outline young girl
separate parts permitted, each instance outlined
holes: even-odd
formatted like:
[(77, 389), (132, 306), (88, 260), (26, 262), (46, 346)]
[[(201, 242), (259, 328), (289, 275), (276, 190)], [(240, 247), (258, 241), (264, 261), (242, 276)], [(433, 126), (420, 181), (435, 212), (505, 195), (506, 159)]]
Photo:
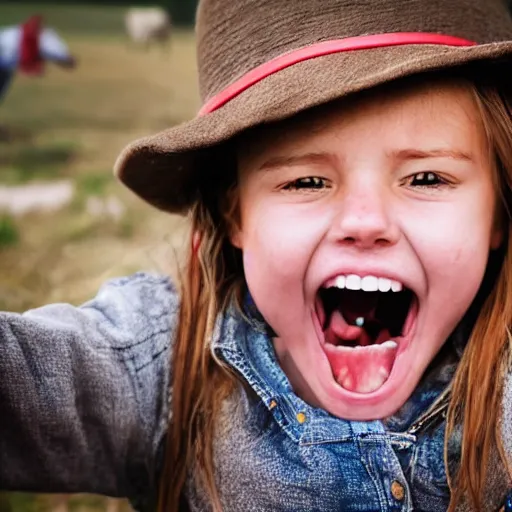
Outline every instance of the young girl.
[(0, 484), (5, 489), (100, 493), (129, 497), (140, 510), (291, 511), (451, 511), (511, 509), (512, 395), (509, 367), (512, 314), (512, 262), (511, 231), (512, 139), (511, 92), (512, 20), (503, 0), (322, 0), (256, 1), (202, 0), (197, 21), (199, 72), (204, 104), (197, 119), (131, 145), (115, 164), (119, 179), (150, 203), (169, 212), (190, 212), (190, 249), (179, 283), (145, 273), (107, 283), (95, 299), (81, 307), (53, 305), (19, 315), (4, 312), (0, 318)]

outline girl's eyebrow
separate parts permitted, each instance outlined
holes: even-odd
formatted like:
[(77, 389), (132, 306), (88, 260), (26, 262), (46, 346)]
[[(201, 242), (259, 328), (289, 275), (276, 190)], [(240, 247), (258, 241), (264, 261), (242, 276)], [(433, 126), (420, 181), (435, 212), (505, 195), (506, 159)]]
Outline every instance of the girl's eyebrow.
[(405, 149), (401, 150), (390, 152), (390, 157), (397, 160), (416, 160), (430, 158), (438, 158), (442, 157), (474, 162), (474, 158), (472, 154), (464, 152), (464, 151), (448, 149), (431, 149), (427, 150), (411, 149)]
[[(333, 154), (325, 152), (319, 152), (317, 153), (309, 153), (301, 155), (295, 155), (286, 157), (282, 156), (273, 157), (263, 163), (257, 170), (268, 171), (279, 168), (309, 165), (333, 165), (336, 158)], [(475, 160), (472, 154), (459, 150), (439, 148), (429, 149), (430, 150), (410, 149), (405, 149), (393, 151), (388, 153), (389, 157), (395, 160), (403, 161), (412, 160), (418, 160), (430, 158), (449, 158), (459, 160), (474, 162)]]
[(278, 168), (285, 167), (289, 167), (305, 165), (328, 165), (333, 163), (334, 155), (327, 153), (322, 152), (318, 153), (310, 153), (285, 157), (277, 156), (266, 161), (257, 169), (260, 170), (267, 171)]

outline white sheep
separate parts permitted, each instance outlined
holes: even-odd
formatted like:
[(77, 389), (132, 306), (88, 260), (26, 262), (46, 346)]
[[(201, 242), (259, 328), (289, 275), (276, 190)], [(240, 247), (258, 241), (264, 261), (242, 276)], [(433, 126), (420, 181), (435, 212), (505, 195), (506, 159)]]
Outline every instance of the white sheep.
[(157, 7), (151, 7), (147, 8), (129, 8), (125, 16), (125, 25), (127, 33), (131, 40), (135, 43), (147, 47), (154, 42), (165, 43), (170, 39), (172, 25), (170, 16), (164, 9)]

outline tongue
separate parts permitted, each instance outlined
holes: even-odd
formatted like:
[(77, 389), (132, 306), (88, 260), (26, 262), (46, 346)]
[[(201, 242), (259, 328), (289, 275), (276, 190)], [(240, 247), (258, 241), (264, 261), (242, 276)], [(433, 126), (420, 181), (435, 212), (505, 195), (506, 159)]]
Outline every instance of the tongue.
[(381, 387), (387, 380), (391, 372), (396, 357), (397, 345), (394, 341), (390, 340), (382, 344), (355, 348), (325, 344), (325, 350), (331, 366), (334, 377), (340, 386), (349, 391), (360, 393), (370, 393), (375, 391)]

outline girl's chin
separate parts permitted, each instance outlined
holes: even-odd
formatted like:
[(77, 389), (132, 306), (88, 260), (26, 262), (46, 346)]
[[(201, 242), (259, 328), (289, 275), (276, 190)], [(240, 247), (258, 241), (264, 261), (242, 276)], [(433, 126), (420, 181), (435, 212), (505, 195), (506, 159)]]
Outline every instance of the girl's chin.
[(331, 414), (342, 419), (360, 421), (366, 421), (383, 419), (393, 414), (403, 406), (413, 391), (416, 383), (407, 378), (407, 366), (405, 361), (396, 361), (391, 376), (377, 390), (367, 393), (360, 393), (344, 389), (332, 376), (318, 383), (323, 390), (317, 394), (318, 405), (326, 410)]

